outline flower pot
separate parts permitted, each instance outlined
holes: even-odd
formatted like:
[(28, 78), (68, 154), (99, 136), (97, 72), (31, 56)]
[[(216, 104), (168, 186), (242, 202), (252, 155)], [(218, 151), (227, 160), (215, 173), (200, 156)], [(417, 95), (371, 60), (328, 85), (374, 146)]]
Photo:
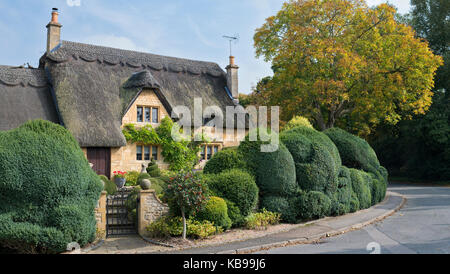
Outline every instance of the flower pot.
[(118, 189), (119, 189), (123, 188), (126, 182), (126, 178), (115, 177), (114, 180), (115, 183)]

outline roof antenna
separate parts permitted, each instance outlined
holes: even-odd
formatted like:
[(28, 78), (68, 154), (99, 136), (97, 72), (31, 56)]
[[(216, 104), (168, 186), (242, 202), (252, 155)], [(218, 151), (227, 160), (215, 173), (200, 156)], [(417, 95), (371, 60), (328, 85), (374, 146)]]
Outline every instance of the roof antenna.
[(232, 42), (234, 42), (236, 44), (239, 40), (240, 39), (239, 34), (235, 34), (234, 36), (225, 36), (225, 35), (222, 37), (228, 40), (229, 40), (230, 48), (230, 56), (234, 56), (232, 54)]

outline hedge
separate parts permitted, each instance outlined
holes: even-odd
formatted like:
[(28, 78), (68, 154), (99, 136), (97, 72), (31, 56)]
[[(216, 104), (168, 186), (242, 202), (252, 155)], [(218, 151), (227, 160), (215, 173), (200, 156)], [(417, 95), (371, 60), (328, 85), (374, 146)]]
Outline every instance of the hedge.
[(355, 192), (356, 196), (358, 199), (360, 207), (360, 209), (364, 209), (369, 208), (372, 204), (372, 199), (371, 188), (372, 180), (371, 176), (367, 173), (363, 171), (355, 169), (350, 169), (350, 173), (351, 177), (353, 191)]
[(38, 120), (27, 123), (16, 129), (10, 131), (0, 132), (0, 194), (0, 246), (12, 246), (22, 252), (58, 253), (65, 250), (68, 243), (77, 242), (82, 246), (94, 240), (96, 235), (96, 223), (94, 212), (96, 205), (103, 187), (99, 178), (91, 168), (77, 142), (69, 132), (61, 126), (47, 121)]
[(322, 218), (331, 215), (331, 201), (329, 197), (321, 192), (315, 191), (307, 192), (300, 196), (299, 201), (299, 219), (304, 220), (309, 220)]
[(222, 198), (211, 196), (208, 200), (205, 206), (197, 213), (196, 218), (200, 221), (209, 221), (213, 223), (216, 227), (221, 227), (225, 230), (230, 229), (232, 222), (228, 215), (228, 211), (226, 202)]
[(281, 219), (286, 222), (291, 223), (296, 223), (297, 221), (298, 209), (298, 205), (297, 198), (293, 197), (273, 196), (265, 196), (261, 198), (260, 208), (265, 209), (269, 211), (281, 214)]
[(334, 143), (338, 149), (341, 156), (343, 166), (350, 168), (358, 169), (375, 174), (379, 179), (387, 181), (387, 170), (381, 166), (375, 152), (365, 140), (357, 136), (351, 134), (339, 128), (332, 128), (325, 131), (324, 132)]
[(270, 143), (260, 141), (260, 136), (267, 135), (266, 130), (258, 129), (256, 131), (259, 141), (250, 141), (249, 135), (247, 135), (238, 148), (238, 152), (242, 154), (243, 158), (246, 162), (246, 166), (250, 172), (254, 174), (256, 178), (256, 182), (260, 190), (262, 196), (291, 196), (297, 189), (295, 169), (294, 160), (286, 147), (280, 142), (276, 151), (272, 152), (261, 152), (261, 145)]
[(220, 151), (213, 156), (206, 164), (203, 170), (204, 174), (217, 174), (223, 171), (230, 169), (239, 168), (243, 168), (245, 164), (243, 160), (241, 155), (237, 153), (237, 150), (233, 149), (226, 149), (221, 151)]
[(295, 163), (296, 176), (298, 185), (302, 190), (309, 191), (320, 191), (331, 195), (337, 190), (338, 180), (338, 176), (341, 165), (341, 161), (339, 153), (336, 147), (330, 139), (325, 134), (310, 128), (304, 127), (296, 127), (290, 130), (282, 132), (280, 136), (281, 140), (286, 146), (292, 156)]
[(214, 195), (226, 199), (234, 203), (238, 208), (243, 218), (250, 214), (252, 210), (256, 207), (258, 199), (258, 188), (252, 175), (245, 171), (237, 169), (230, 169), (218, 174), (205, 175), (205, 180), (209, 190)]

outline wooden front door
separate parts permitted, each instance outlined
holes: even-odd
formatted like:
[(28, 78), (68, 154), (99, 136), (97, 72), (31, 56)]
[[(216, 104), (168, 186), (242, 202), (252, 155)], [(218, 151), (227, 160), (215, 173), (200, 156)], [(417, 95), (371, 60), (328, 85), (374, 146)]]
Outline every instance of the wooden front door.
[(87, 156), (89, 163), (93, 163), (93, 170), (99, 175), (104, 175), (109, 178), (110, 178), (111, 170), (111, 153), (110, 148), (87, 148)]

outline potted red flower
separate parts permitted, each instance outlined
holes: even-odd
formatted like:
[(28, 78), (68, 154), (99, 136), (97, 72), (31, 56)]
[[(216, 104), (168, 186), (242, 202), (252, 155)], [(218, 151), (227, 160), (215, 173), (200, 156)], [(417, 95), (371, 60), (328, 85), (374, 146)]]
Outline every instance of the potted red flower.
[(126, 182), (126, 178), (125, 177), (127, 173), (125, 172), (119, 171), (115, 171), (113, 172), (114, 176), (114, 181), (116, 185), (119, 189), (123, 188)]

